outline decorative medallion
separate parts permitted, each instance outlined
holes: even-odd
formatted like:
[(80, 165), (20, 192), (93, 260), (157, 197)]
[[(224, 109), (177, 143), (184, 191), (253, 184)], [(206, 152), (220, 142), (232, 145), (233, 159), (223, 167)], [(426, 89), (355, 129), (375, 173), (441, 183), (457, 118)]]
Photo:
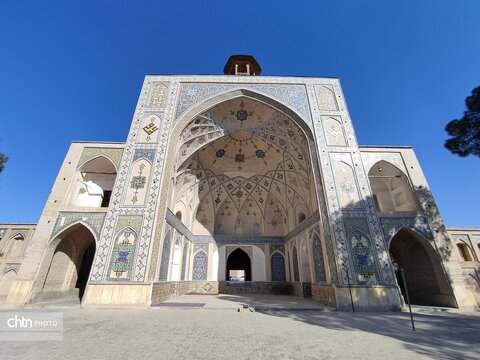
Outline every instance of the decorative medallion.
[(132, 180), (131, 181), (131, 188), (136, 190), (143, 189), (145, 185), (146, 181), (146, 177), (144, 176), (133, 176)]
[(143, 128), (144, 131), (149, 135), (153, 134), (154, 132), (158, 130), (158, 127), (152, 122), (150, 123), (144, 127)]
[(375, 274), (374, 264), (373, 260), (373, 256), (371, 254), (370, 248), (365, 246), (361, 241), (361, 235), (354, 235), (358, 242), (352, 249), (352, 253), (353, 263), (355, 269), (358, 274), (363, 275), (366, 279), (370, 279), (371, 276)]
[(243, 122), (247, 120), (249, 116), (253, 115), (254, 113), (254, 111), (248, 111), (244, 109), (245, 104), (244, 104), (243, 100), (240, 104), (240, 109), (235, 112), (236, 111), (230, 111), (230, 114), (235, 116), (237, 120), (241, 122), (241, 127), (243, 127)]
[(349, 194), (353, 192), (354, 190), (353, 184), (345, 177), (343, 180), (342, 184), (341, 182), (341, 187), (345, 193)]
[(340, 132), (335, 125), (332, 125), (329, 130), (329, 132), (336, 141), (337, 139), (337, 138), (340, 133)]
[(265, 152), (263, 150), (258, 149), (255, 153), (258, 158), (264, 158), (265, 156)]
[(235, 155), (235, 162), (240, 163), (246, 162), (245, 161), (246, 157), (245, 154), (239, 153)]

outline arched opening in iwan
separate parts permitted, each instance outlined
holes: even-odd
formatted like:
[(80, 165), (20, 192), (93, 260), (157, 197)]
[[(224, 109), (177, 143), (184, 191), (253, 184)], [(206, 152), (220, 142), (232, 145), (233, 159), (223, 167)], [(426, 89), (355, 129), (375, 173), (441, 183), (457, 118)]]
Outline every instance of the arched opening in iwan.
[(392, 239), (390, 245), (390, 255), (396, 271), (397, 282), (401, 290), (404, 299), (406, 299), (406, 291), (401, 274), (403, 268), (406, 279), (411, 304), (437, 306), (457, 307), (453, 292), (441, 263), (440, 257), (427, 240), (418, 234), (406, 229), (401, 229)]
[(52, 244), (51, 246), (55, 246), (43, 287), (43, 291), (62, 292), (73, 291), (78, 292), (78, 298), (82, 298), (87, 284), (96, 249), (95, 238), (89, 229), (82, 224), (78, 224), (65, 231), (57, 237), (55, 242), (57, 245)]
[(229, 281), (252, 281), (251, 272), (251, 262), (250, 258), (246, 252), (241, 249), (236, 249), (229, 255), (227, 260), (226, 275), (226, 279)]

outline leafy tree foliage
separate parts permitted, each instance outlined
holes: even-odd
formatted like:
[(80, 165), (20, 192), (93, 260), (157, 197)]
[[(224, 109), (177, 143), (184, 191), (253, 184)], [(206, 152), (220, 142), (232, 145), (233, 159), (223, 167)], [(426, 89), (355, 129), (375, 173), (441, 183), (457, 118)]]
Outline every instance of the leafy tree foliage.
[(5, 154), (0, 153), (0, 171), (1, 173), (4, 169), (4, 165), (5, 163), (8, 159), (9, 158), (4, 155)]
[(456, 119), (449, 122), (446, 127), (446, 130), (452, 138), (448, 139), (445, 143), (445, 147), (453, 153), (463, 157), (473, 154), (480, 157), (480, 86), (472, 90), (472, 94), (465, 99), (467, 109), (464, 113), (464, 116), (460, 119)]

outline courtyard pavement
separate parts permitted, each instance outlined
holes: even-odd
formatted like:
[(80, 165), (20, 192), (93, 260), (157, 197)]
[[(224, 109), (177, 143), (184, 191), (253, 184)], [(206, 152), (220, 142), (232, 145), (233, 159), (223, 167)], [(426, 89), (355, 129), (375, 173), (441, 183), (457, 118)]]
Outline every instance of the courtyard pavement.
[(166, 301), (155, 304), (153, 308), (195, 308), (209, 310), (229, 310), (227, 309), (236, 310), (245, 306), (253, 307), (256, 311), (263, 310), (332, 310), (330, 308), (310, 299), (306, 299), (292, 296), (282, 295), (274, 295), (252, 294), (236, 295), (220, 294), (218, 295), (185, 295)]
[[(288, 297), (262, 296), (247, 296), (241, 297), (224, 295), (220, 296), (184, 296), (166, 303), (183, 303), (184, 305), (159, 306), (148, 309), (44, 309), (40, 311), (63, 311), (63, 341), (1, 341), (0, 359), (226, 359), (456, 359), (480, 359), (480, 312), (447, 312), (431, 308), (415, 308), (416, 331), (412, 331), (408, 313), (394, 312), (341, 312), (322, 307), (310, 300)], [(256, 307), (256, 312), (236, 310), (244, 303)], [(270, 307), (268, 301), (274, 301)]]

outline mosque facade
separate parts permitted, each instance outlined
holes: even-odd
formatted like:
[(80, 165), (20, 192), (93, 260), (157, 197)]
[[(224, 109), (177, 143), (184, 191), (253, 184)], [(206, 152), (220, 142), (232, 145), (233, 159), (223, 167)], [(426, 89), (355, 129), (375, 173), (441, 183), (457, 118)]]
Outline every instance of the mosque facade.
[(446, 228), (413, 149), (406, 146), (362, 146), (358, 144), (338, 78), (261, 76), (261, 68), (252, 56), (230, 56), (222, 75), (146, 75), (127, 139), (123, 143), (73, 142), (62, 165), (38, 224), (0, 224), (0, 301), (6, 306), (18, 307), (57, 301), (80, 302), (83, 307), (118, 306), (147, 307), (175, 296), (188, 293), (205, 294), (286, 294), (311, 298), (336, 308), (349, 308), (352, 300), (358, 308), (393, 309), (403, 306), (406, 290), (400, 274), (403, 269), (411, 302), (415, 304), (467, 308), (476, 308), (480, 303), (479, 288), (480, 228)]

